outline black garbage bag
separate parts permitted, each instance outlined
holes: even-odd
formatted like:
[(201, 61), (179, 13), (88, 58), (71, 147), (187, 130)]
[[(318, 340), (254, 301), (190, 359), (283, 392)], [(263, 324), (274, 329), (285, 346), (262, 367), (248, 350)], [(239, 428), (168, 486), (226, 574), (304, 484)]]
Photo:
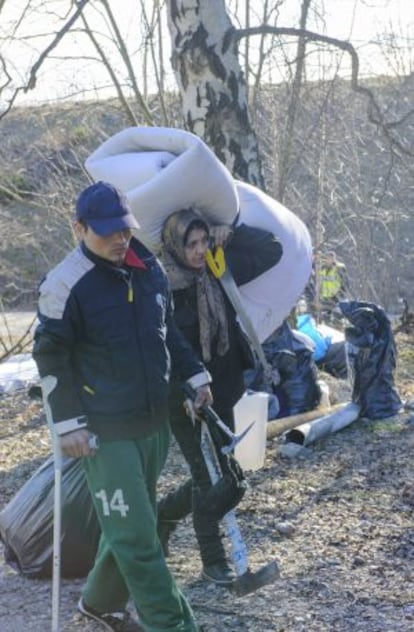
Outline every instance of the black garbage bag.
[(353, 384), (352, 401), (361, 407), (360, 415), (373, 419), (378, 419), (392, 416), (398, 413), (402, 405), (401, 400), (394, 384), (394, 372), (396, 365), (396, 349), (391, 324), (383, 309), (373, 303), (353, 301), (344, 301), (339, 303), (340, 309), (352, 326), (345, 329), (345, 337), (347, 342), (349, 365)]
[[(53, 456), (49, 458), (22, 487), (0, 513), (0, 536), (5, 546), (5, 561), (28, 578), (47, 578), (52, 576), (53, 552), (54, 467)], [(65, 578), (80, 578), (86, 576), (93, 564), (100, 535), (100, 529), (87, 485), (80, 459), (64, 458), (62, 468), (62, 486), (61, 576)]]
[[(284, 322), (282, 326), (263, 343), (263, 348), (267, 361), (280, 374), (280, 383), (272, 387), (273, 392), (279, 400), (279, 417), (301, 413), (315, 408), (319, 403), (321, 394), (317, 379), (317, 368), (312, 356), (313, 348), (307, 337), (296, 331), (292, 330), (288, 323)], [(255, 390), (267, 390), (263, 380), (263, 372), (259, 370), (247, 386)]]

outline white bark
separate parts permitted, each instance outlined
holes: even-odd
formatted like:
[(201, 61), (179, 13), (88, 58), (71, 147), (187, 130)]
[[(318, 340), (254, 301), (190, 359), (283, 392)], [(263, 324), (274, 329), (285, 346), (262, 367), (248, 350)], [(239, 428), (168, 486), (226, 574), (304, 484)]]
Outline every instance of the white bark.
[(183, 114), (187, 128), (202, 138), (215, 152), (218, 157), (238, 179), (263, 187), (263, 183), (256, 136), (251, 125), (248, 107), (246, 84), (238, 58), (236, 41), (233, 37), (234, 29), (226, 12), (224, 0), (168, 0), (168, 18), (172, 44), (172, 63), (182, 97)]

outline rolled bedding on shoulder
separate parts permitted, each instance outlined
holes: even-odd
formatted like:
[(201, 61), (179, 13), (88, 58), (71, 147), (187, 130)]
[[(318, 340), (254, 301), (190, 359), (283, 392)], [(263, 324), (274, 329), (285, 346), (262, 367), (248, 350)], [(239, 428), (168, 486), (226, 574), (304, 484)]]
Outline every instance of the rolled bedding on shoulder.
[(131, 127), (120, 132), (107, 140), (86, 159), (85, 166), (94, 180), (105, 180), (119, 188), (126, 196), (140, 227), (138, 235), (145, 245), (156, 253), (160, 251), (162, 227), (168, 216), (175, 211), (191, 206), (203, 213), (214, 223), (232, 223), (236, 217), (239, 205), (235, 184), (230, 173), (203, 141), (195, 135), (184, 130), (158, 127)]
[(124, 193), (140, 226), (137, 237), (157, 255), (161, 249), (161, 235), (163, 224), (172, 212), (191, 206), (199, 210), (213, 224), (243, 223), (272, 232), (282, 245), (283, 253), (279, 262), (254, 280), (239, 287), (245, 309), (261, 342), (272, 334), (289, 314), (303, 291), (310, 276), (312, 252), (310, 235), (304, 223), (292, 212), (254, 186), (235, 181), (227, 169), (201, 139), (186, 130), (160, 127), (130, 127), (109, 138), (88, 157), (84, 165), (93, 179), (108, 181)]

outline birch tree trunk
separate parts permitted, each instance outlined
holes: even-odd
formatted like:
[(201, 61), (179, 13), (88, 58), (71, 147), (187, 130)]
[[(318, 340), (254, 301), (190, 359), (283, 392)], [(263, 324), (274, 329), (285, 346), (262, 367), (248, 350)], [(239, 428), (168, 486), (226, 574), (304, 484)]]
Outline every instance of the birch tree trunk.
[(259, 156), (257, 139), (250, 120), (245, 79), (239, 62), (235, 30), (226, 11), (224, 0), (168, 0), (168, 21), (172, 44), (172, 64), (181, 94), (183, 113), (186, 127), (205, 141), (236, 178), (263, 188), (264, 184)]

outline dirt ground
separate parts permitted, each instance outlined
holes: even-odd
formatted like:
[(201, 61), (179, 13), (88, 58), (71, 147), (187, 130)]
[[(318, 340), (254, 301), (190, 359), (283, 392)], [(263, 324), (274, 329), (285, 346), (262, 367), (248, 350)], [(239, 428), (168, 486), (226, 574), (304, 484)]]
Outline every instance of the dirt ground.
[[(184, 592), (189, 598), (199, 621), (211, 632), (239, 631), (262, 632), (407, 632), (414, 629), (414, 464), (414, 411), (408, 408), (398, 416), (383, 420), (360, 419), (341, 431), (306, 448), (295, 458), (282, 457), (280, 436), (268, 442), (265, 467), (249, 475), (250, 489), (237, 509), (237, 517), (248, 548), (251, 570), (256, 570), (275, 559), (280, 567), (280, 580), (249, 595), (238, 598), (228, 590), (210, 585), (200, 579), (200, 562), (190, 521), (184, 522), (172, 537), (170, 566)], [(0, 431), (0, 511), (50, 453), (49, 439), (41, 404), (29, 398), (26, 391), (2, 396)], [(44, 632), (51, 627), (51, 581), (27, 579), (5, 563), (0, 548), (0, 632)], [(83, 579), (62, 581), (61, 614), (62, 632), (101, 630), (99, 625), (88, 622), (76, 613), (76, 604)], [(396, 381), (402, 400), (414, 403), (414, 342), (407, 335), (397, 339), (400, 352)], [(161, 494), (186, 477), (186, 468), (174, 444), (160, 486)]]

